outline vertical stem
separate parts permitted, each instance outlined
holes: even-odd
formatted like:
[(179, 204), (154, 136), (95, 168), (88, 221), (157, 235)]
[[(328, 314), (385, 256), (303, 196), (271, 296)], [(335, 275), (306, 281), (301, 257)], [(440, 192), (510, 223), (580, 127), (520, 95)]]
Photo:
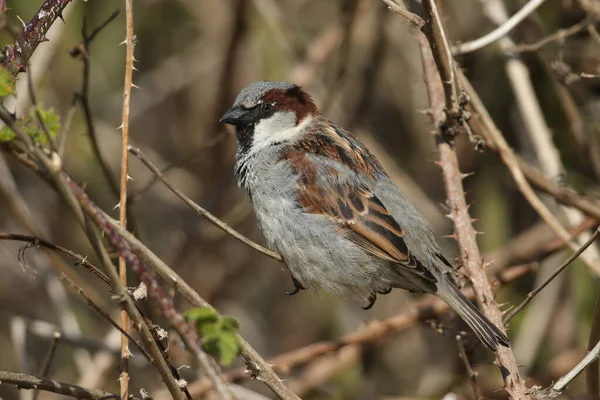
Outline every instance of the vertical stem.
[[(130, 99), (131, 95), (135, 40), (134, 35), (132, 0), (125, 0), (126, 14), (126, 56), (124, 88), (124, 94), (122, 116), (121, 167), (119, 212), (119, 220), (122, 227), (126, 228), (127, 220), (127, 194), (128, 172), (128, 147), (129, 125)], [(128, 363), (129, 359), (129, 345), (128, 338), (124, 335), (121, 336), (121, 358), (120, 391), (121, 399), (127, 399), (128, 395), (129, 383)], [(126, 262), (124, 257), (119, 257), (119, 274), (121, 281), (125, 287), (127, 287)], [(126, 310), (121, 310), (121, 327), (125, 332), (129, 332), (129, 320)]]

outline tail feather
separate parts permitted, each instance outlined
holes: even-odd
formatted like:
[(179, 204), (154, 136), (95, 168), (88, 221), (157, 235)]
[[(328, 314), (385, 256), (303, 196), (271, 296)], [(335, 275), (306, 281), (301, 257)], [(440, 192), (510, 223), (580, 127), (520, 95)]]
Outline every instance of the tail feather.
[(505, 334), (482, 314), (462, 293), (455, 285), (448, 281), (441, 284), (438, 282), (438, 290), (436, 294), (450, 306), (469, 326), (480, 340), (489, 348), (495, 351), (499, 344), (506, 347), (510, 347), (510, 342)]

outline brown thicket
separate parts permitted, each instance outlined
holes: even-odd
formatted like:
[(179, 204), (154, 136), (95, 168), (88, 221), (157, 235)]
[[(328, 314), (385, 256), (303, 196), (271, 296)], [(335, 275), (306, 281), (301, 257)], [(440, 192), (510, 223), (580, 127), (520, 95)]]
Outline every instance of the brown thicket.
[[(600, 221), (600, 8), (596, 1), (492, 0), (438, 1), (362, 0), (87, 0), (0, 0), (1, 65), (17, 79), (16, 93), (2, 99), (0, 157), (0, 334), (0, 398), (51, 398), (60, 394), (81, 398), (334, 399), (480, 399), (599, 398), (600, 308), (600, 255), (596, 240)], [(353, 131), (378, 157), (392, 178), (434, 225), (446, 253), (464, 277), (464, 290), (493, 322), (506, 328), (513, 345), (494, 354), (482, 347), (443, 302), (398, 291), (379, 298), (371, 312), (350, 301), (307, 291), (292, 297), (284, 295), (292, 287), (278, 254), (262, 247), (250, 205), (233, 178), (234, 135), (218, 121), (243, 85), (265, 79), (292, 81), (311, 93), (327, 117)], [(232, 366), (223, 366), (205, 349), (202, 335), (182, 318), (186, 310), (198, 307), (212, 308), (239, 321), (240, 355)], [(60, 116), (56, 136), (46, 124), (48, 109)], [(20, 122), (25, 115), (35, 122), (26, 126)]]

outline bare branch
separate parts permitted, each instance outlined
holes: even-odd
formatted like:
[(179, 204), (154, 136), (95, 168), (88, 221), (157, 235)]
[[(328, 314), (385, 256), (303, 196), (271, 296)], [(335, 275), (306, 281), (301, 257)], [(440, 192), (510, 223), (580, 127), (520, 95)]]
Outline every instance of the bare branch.
[[(476, 237), (477, 233), (472, 224), (462, 182), (464, 175), (460, 172), (457, 155), (453, 145), (453, 136), (444, 135), (445, 123), (439, 119), (441, 114), (435, 111), (443, 108), (441, 99), (445, 98), (445, 111), (451, 119), (446, 122), (461, 124), (454, 116), (458, 115), (458, 109), (453, 113), (449, 110), (456, 105), (456, 86), (452, 80), (457, 70), (451, 55), (447, 50), (447, 42), (434, 0), (428, 0), (423, 2), (430, 8), (429, 14), (433, 21), (428, 18), (424, 31), (429, 33), (427, 38), (439, 71), (437, 74), (431, 63), (431, 57), (423, 35), (417, 35), (422, 52), (424, 77), (428, 92), (431, 106), (434, 111), (432, 115), (434, 126), (438, 128), (436, 139), (440, 159), (439, 166), (441, 167), (450, 210), (449, 217), (455, 225), (455, 237), (461, 251), (461, 256), (476, 293), (477, 300), (483, 312), (491, 322), (503, 330), (502, 314), (495, 301), (491, 286), (485, 273), (483, 260), (478, 247)], [(504, 378), (504, 387), (511, 397), (517, 399), (528, 399), (527, 389), (523, 380), (520, 376), (516, 360), (511, 348), (501, 346), (496, 350), (497, 361)], [(434, 26), (428, 28), (429, 23)]]
[(526, 299), (509, 313), (504, 317), (504, 324), (507, 324), (512, 318), (526, 307), (536, 295), (540, 292), (551, 282), (567, 267), (585, 251), (588, 247), (594, 243), (600, 233), (600, 227), (598, 227), (588, 240), (562, 264), (541, 284), (534, 290), (527, 294)]
[(463, 43), (453, 48), (453, 54), (457, 55), (469, 53), (480, 49), (500, 39), (509, 33), (512, 29), (526, 18), (545, 2), (545, 0), (530, 0), (516, 13), (509, 19), (498, 27), (493, 31), (480, 38), (473, 41)]
[[(42, 164), (46, 171), (40, 170), (50, 182), (52, 182), (74, 213), (78, 221), (85, 231), (94, 249), (100, 258), (105, 272), (109, 277), (120, 300), (120, 305), (126, 309), (139, 332), (145, 345), (155, 361), (156, 368), (175, 399), (183, 399), (183, 394), (178, 384), (172, 375), (170, 370), (163, 358), (160, 350), (157, 346), (152, 335), (128, 293), (126, 288), (122, 284), (109, 256), (97, 233), (83, 212), (82, 207), (71, 187), (72, 184), (77, 190), (82, 191), (61, 168), (62, 162), (56, 152), (47, 157), (42, 149), (34, 145), (28, 135), (17, 125), (9, 111), (5, 107), (0, 105), (0, 118), (15, 134), (28, 154)], [(39, 167), (34, 163), (30, 164), (34, 169)]]
[[(61, 338), (60, 332), (55, 332), (52, 339), (52, 342), (44, 360), (41, 370), (39, 375), (44, 379), (47, 377), (58, 343)], [(39, 393), (38, 389), (34, 393), (33, 400), (37, 400)]]
[(42, 390), (59, 394), (70, 396), (81, 399), (93, 399), (97, 400), (112, 399), (118, 399), (119, 395), (96, 389), (89, 389), (74, 385), (54, 380), (38, 378), (34, 376), (24, 374), (0, 371), (0, 381), (3, 384), (12, 384), (21, 389), (33, 389)]
[(278, 261), (282, 261), (281, 255), (263, 247), (237, 232), (205, 209), (195, 203), (180, 191), (173, 186), (164, 176), (159, 169), (155, 167), (143, 153), (140, 149), (129, 146), (129, 151), (139, 159), (140, 159), (145, 166), (167, 187), (188, 206), (195, 210), (195, 211), (214, 225), (235, 238), (236, 239), (257, 251)]
[[(122, 114), (121, 135), (121, 166), (119, 206), (119, 221), (122, 227), (127, 228), (127, 188), (129, 176), (129, 167), (128, 158), (129, 154), (127, 149), (129, 141), (129, 119), (132, 84), (135, 43), (132, 0), (125, 0), (126, 16), (126, 37), (125, 41), (126, 49), (126, 55)], [(121, 338), (121, 364), (119, 381), (120, 385), (120, 394), (123, 399), (128, 398), (129, 388), (129, 353), (128, 334), (124, 334)], [(119, 276), (124, 286), (127, 286), (127, 276), (126, 259), (122, 255), (119, 259)], [(126, 311), (121, 309), (121, 322), (122, 332), (129, 333), (129, 319)], [(217, 386), (218, 390), (222, 387)]]
[(68, 257), (76, 262), (75, 266), (82, 266), (90, 271), (94, 275), (102, 280), (103, 282), (112, 287), (111, 283), (108, 277), (92, 264), (85, 257), (73, 252), (70, 250), (42, 239), (32, 236), (10, 233), (0, 232), (0, 240), (10, 240), (23, 241), (31, 243), (35, 246), (41, 246), (47, 248), (67, 257)]
[(557, 392), (562, 392), (571, 381), (576, 377), (590, 364), (599, 358), (600, 354), (600, 342), (598, 342), (594, 348), (588, 353), (584, 359), (583, 359), (568, 373), (553, 385), (552, 389)]
[[(314, 343), (277, 356), (269, 360), (278, 373), (289, 373), (293, 368), (307, 363), (319, 357), (339, 350), (347, 346), (369, 343), (410, 328), (423, 321), (438, 318), (451, 310), (449, 306), (438, 298), (427, 297), (414, 302), (411, 306), (407, 306), (401, 313), (380, 321), (374, 321), (354, 332), (349, 333), (335, 339)], [(499, 287), (514, 281), (536, 269), (537, 263), (514, 266), (495, 276), (497, 280), (493, 286)], [(211, 388), (210, 381), (202, 379), (189, 386), (190, 393), (194, 396), (199, 396)], [(227, 374), (225, 378), (232, 381), (236, 381), (249, 378), (244, 369), (238, 369)], [(471, 287), (463, 293), (470, 299), (474, 299), (475, 295)]]
[(455, 337), (460, 356), (465, 366), (465, 368), (471, 382), (471, 385), (473, 389), (474, 396), (476, 400), (480, 400), (481, 396), (477, 382), (477, 372), (473, 370), (473, 369), (469, 360), (463, 344), (462, 343), (462, 338), (460, 334)]
[(151, 364), (153, 363), (153, 360), (149, 353), (144, 349), (143, 345), (139, 343), (124, 329), (115, 322), (112, 319), (108, 313), (106, 312), (99, 306), (88, 296), (84, 293), (83, 289), (76, 284), (70, 279), (63, 274), (61, 277), (62, 280), (66, 280), (69, 285), (86, 301), (89, 306), (97, 312), (114, 327), (124, 336), (128, 338), (138, 349)]
[(399, 5), (392, 0), (381, 0), (391, 11), (405, 18), (419, 29), (421, 29), (425, 23), (423, 19), (417, 15), (407, 10), (403, 7)]

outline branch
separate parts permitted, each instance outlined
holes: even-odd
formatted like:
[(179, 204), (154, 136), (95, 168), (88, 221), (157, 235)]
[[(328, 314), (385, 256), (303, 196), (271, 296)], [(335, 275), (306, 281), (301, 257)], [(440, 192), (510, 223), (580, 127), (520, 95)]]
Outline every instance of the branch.
[[(478, 132), (486, 139), (486, 143), (496, 148), (503, 162), (507, 167), (519, 189), (523, 195), (544, 221), (560, 238), (566, 242), (571, 251), (576, 251), (580, 247), (572, 241), (570, 235), (543, 203), (533, 190), (525, 177), (524, 172), (520, 166), (519, 160), (510, 147), (490, 116), (477, 94), (464, 74), (460, 73), (460, 78), (462, 86), (467, 93), (470, 99), (470, 104), (479, 118), (470, 118), (469, 123), (473, 130)], [(586, 263), (596, 274), (600, 274), (600, 270), (595, 268), (595, 264), (591, 264)]]
[[(485, 273), (484, 264), (477, 244), (476, 235), (468, 209), (462, 182), (465, 176), (460, 171), (457, 156), (452, 141), (452, 136), (445, 135), (444, 126), (440, 113), (434, 112), (444, 108), (442, 99), (445, 98), (445, 112), (449, 113), (449, 102), (455, 103), (455, 84), (447, 79), (454, 78), (454, 62), (447, 46), (442, 25), (434, 0), (427, 0), (422, 4), (429, 9), (429, 14), (434, 21), (427, 20), (427, 25), (432, 24), (425, 32), (429, 31), (427, 38), (437, 66), (439, 73), (435, 73), (435, 69), (431, 64), (431, 57), (423, 35), (417, 35), (421, 48), (423, 63), (424, 77), (428, 92), (430, 103), (434, 111), (432, 115), (434, 126), (439, 129), (436, 136), (437, 145), (440, 158), (439, 162), (442, 172), (450, 209), (449, 218), (453, 221), (455, 228), (454, 236), (459, 246), (462, 259), (473, 285), (479, 305), (487, 318), (502, 330), (502, 314), (495, 301), (491, 286)], [(496, 353), (498, 363), (503, 375), (505, 389), (513, 399), (528, 399), (527, 389), (519, 373), (517, 363), (511, 348), (499, 346)], [(450, 117), (459, 114), (451, 112)]]
[(0, 232), (0, 240), (11, 240), (27, 242), (35, 246), (41, 246), (50, 249), (75, 261), (75, 266), (82, 266), (85, 268), (108, 285), (112, 287), (112, 285), (108, 277), (86, 259), (88, 258), (71, 251), (63, 247), (44, 240), (37, 237), (19, 234)]
[(571, 381), (576, 377), (590, 364), (599, 358), (600, 352), (600, 342), (598, 342), (594, 348), (576, 365), (573, 369), (557, 382), (553, 385), (552, 389), (557, 392), (562, 392)]
[(504, 23), (499, 26), (493, 31), (480, 38), (473, 41), (463, 43), (453, 48), (452, 51), (454, 55), (466, 54), (480, 49), (498, 40), (506, 35), (517, 25), (534, 12), (537, 8), (543, 4), (545, 0), (531, 0), (523, 6), (520, 10)]
[(397, 14), (405, 18), (419, 29), (421, 29), (425, 23), (423, 19), (417, 15), (407, 10), (403, 7), (399, 5), (392, 0), (381, 0), (388, 8), (388, 9)]
[(282, 257), (276, 253), (259, 245), (243, 235), (239, 233), (212, 214), (194, 202), (170, 183), (157, 167), (153, 165), (140, 149), (135, 147), (129, 146), (129, 151), (134, 155), (168, 188), (187, 205), (214, 225), (248, 246), (261, 253), (278, 261), (282, 261)]
[[(25, 150), (30, 157), (34, 157), (46, 169), (41, 171), (54, 186), (74, 213), (77, 220), (85, 231), (91, 244), (101, 260), (105, 273), (109, 276), (120, 301), (120, 306), (126, 309), (130, 317), (134, 322), (146, 347), (155, 361), (155, 366), (173, 397), (178, 400), (184, 398), (177, 382), (172, 375), (168, 366), (164, 360), (160, 350), (157, 346), (149, 329), (128, 293), (127, 288), (123, 286), (109, 256), (98, 235), (82, 210), (82, 206), (70, 187), (73, 183), (69, 176), (61, 169), (63, 163), (56, 152), (47, 157), (43, 149), (33, 144), (29, 136), (18, 126), (10, 113), (5, 107), (0, 105), (0, 119), (14, 132), (17, 139), (22, 143)], [(29, 163), (34, 169), (39, 167), (34, 163)]]
[[(132, 78), (134, 67), (134, 50), (135, 44), (132, 0), (125, 0), (126, 10), (126, 38), (124, 42), (126, 46), (126, 55), (122, 115), (121, 160), (121, 169), (119, 199), (119, 221), (122, 227), (127, 228), (127, 186), (129, 177), (128, 172), (129, 170), (128, 159), (129, 154), (127, 150), (129, 139), (129, 121), (130, 105), (132, 86)], [(128, 334), (123, 334), (121, 338), (121, 365), (119, 381), (121, 390), (120, 391), (121, 398), (127, 399), (129, 390), (129, 353)], [(127, 279), (126, 258), (121, 256), (119, 259), (119, 276), (124, 286), (127, 286)], [(121, 310), (121, 325), (123, 332), (129, 333), (129, 319), (125, 310)], [(217, 388), (222, 388), (218, 384)]]
[(15, 385), (20, 389), (33, 389), (42, 390), (59, 394), (70, 396), (81, 399), (94, 399), (98, 400), (111, 399), (118, 399), (119, 395), (96, 389), (88, 389), (75, 385), (48, 379), (41, 379), (34, 376), (24, 374), (0, 371), (0, 382), (3, 384), (11, 384)]
[[(321, 356), (334, 352), (351, 345), (359, 345), (376, 341), (414, 326), (423, 321), (438, 318), (450, 311), (449, 306), (440, 299), (432, 297), (427, 297), (413, 303), (398, 314), (381, 321), (373, 321), (358, 330), (334, 339), (319, 342), (281, 354), (269, 360), (277, 372), (288, 373), (294, 368), (307, 363)], [(496, 280), (495, 287), (503, 286), (518, 279), (537, 268), (537, 263), (514, 266), (495, 276)], [(210, 382), (204, 378), (188, 386), (193, 397), (200, 396), (211, 388)], [(248, 375), (243, 368), (229, 372), (224, 378), (231, 381), (236, 381), (248, 379)], [(470, 288), (464, 293), (470, 300), (475, 298), (474, 291)]]
[(526, 299), (508, 314), (504, 317), (504, 324), (506, 324), (527, 305), (540, 292), (551, 282), (567, 267), (585, 251), (588, 247), (594, 243), (600, 233), (600, 227), (598, 227), (588, 240), (574, 253), (564, 262), (541, 284), (527, 295)]
[(153, 360), (149, 353), (144, 349), (143, 345), (139, 343), (124, 329), (115, 322), (112, 319), (108, 313), (106, 312), (99, 306), (88, 296), (84, 293), (83, 289), (76, 284), (70, 279), (63, 274), (61, 277), (61, 280), (66, 280), (71, 286), (79, 295), (83, 297), (87, 304), (97, 312), (114, 327), (124, 336), (128, 338), (138, 349), (151, 364), (153, 364)]
[(23, 32), (12, 45), (6, 46), (2, 51), (1, 62), (3, 67), (9, 70), (14, 76), (20, 72), (24, 72), (28, 61), (39, 44), (46, 40), (46, 33), (55, 20), (61, 16), (64, 9), (72, 0), (46, 0), (31, 21), (25, 25)]

